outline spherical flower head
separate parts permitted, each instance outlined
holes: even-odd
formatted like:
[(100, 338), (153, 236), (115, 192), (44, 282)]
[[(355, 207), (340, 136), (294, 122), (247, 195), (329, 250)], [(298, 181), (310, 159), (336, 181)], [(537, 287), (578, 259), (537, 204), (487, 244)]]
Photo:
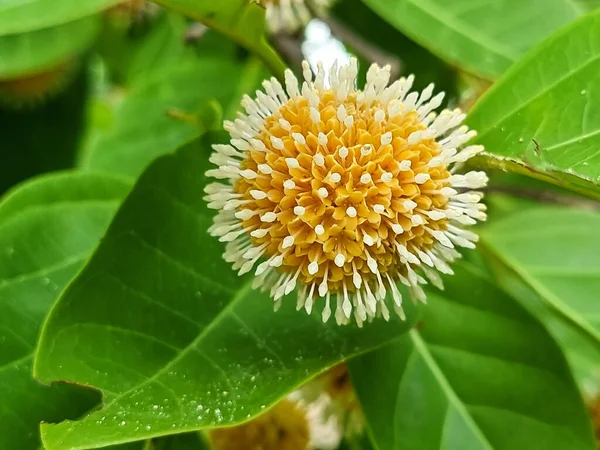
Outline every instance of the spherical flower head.
[(263, 0), (262, 3), (266, 9), (266, 20), (268, 29), (271, 33), (286, 32), (291, 33), (296, 31), (310, 21), (313, 15), (320, 17), (324, 16), (328, 8), (333, 2), (333, 0)]
[(256, 418), (238, 426), (217, 429), (211, 430), (209, 435), (212, 446), (215, 450), (307, 450), (309, 446), (310, 435), (309, 426), (305, 411), (295, 402), (283, 399), (272, 408)]
[(241, 104), (247, 113), (224, 125), (231, 136), (230, 145), (215, 145), (210, 161), (219, 166), (206, 174), (226, 181), (209, 184), (206, 189), (209, 206), (219, 211), (209, 232), (227, 244), (224, 256), (240, 274), (255, 270), (254, 286), (269, 290), (277, 308), (285, 295), (298, 288), (298, 307), (310, 313), (317, 301), (324, 321), (328, 320), (334, 310), (337, 324), (346, 324), (353, 316), (358, 325), (378, 315), (389, 320), (391, 308), (403, 319), (402, 296), (396, 284), (405, 284), (412, 298), (425, 301), (422, 285), (428, 281), (441, 288), (440, 273), (452, 274), (450, 263), (460, 255), (456, 247), (473, 248), (478, 235), (463, 228), (486, 218), (481, 193), (473, 190), (486, 186), (487, 176), (482, 172), (455, 173), (458, 165), (484, 149), (477, 145), (463, 146), (476, 133), (461, 125), (464, 117), (460, 110), (433, 112), (442, 102), (443, 94), (433, 95), (432, 84), (420, 93), (410, 91), (414, 77), (402, 78), (389, 85), (389, 68), (371, 65), (363, 91), (356, 89), (357, 62), (352, 58), (348, 65), (333, 66), (327, 74), (320, 65), (314, 80), (308, 64), (304, 62), (304, 81), (300, 87), (291, 70), (286, 72), (285, 88), (274, 78), (263, 83), (264, 92), (257, 91), (255, 100), (245, 96)]

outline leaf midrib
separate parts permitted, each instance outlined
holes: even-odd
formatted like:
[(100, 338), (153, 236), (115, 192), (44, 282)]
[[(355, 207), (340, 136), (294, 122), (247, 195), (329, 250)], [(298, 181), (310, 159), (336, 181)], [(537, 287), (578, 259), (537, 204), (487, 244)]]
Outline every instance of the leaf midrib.
[(251, 288), (251, 282), (248, 281), (241, 287), (230, 301), (198, 335), (195, 339), (190, 342), (186, 347), (182, 349), (180, 353), (170, 361), (162, 368), (157, 371), (143, 382), (121, 393), (110, 402), (105, 405), (105, 409), (117, 402), (131, 392), (150, 382), (154, 381), (163, 374), (167, 372), (190, 352), (194, 351), (198, 344), (220, 323), (239, 301), (241, 301)]
[(472, 429), (473, 433), (477, 436), (484, 447), (489, 450), (495, 450), (487, 438), (479, 428), (452, 387), (442, 371), (437, 364), (428, 349), (426, 344), (417, 330), (413, 329), (409, 331), (409, 335), (413, 344), (429, 368), (432, 374), (445, 394), (448, 400), (456, 409), (463, 418), (466, 424)]
[(600, 332), (585, 321), (578, 312), (570, 308), (558, 297), (532, 276), (516, 261), (504, 253), (498, 251), (492, 243), (488, 242), (483, 235), (480, 244), (486, 249), (501, 263), (513, 271), (543, 299), (548, 304), (592, 340), (597, 347), (600, 347)]
[[(444, 13), (442, 8), (438, 8), (428, 0), (418, 0), (418, 4), (413, 0), (407, 0), (410, 4), (426, 13), (436, 20), (454, 31), (458, 34), (463, 36), (477, 46), (485, 48), (493, 51), (498, 55), (512, 62), (516, 61), (520, 55), (512, 52), (507, 48), (490, 39), (486, 36), (480, 33), (466, 22), (458, 20), (455, 16)], [(471, 34), (467, 34), (464, 30), (468, 30)]]

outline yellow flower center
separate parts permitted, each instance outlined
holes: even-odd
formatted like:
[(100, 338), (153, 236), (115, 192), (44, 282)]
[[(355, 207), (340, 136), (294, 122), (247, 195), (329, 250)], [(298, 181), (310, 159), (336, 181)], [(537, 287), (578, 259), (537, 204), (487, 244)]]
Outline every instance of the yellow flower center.
[[(438, 209), (444, 209), (448, 200), (440, 191), (448, 182), (450, 175), (445, 165), (430, 167), (432, 159), (440, 154), (441, 147), (433, 138), (409, 139), (416, 132), (427, 130), (415, 110), (389, 118), (376, 101), (369, 107), (362, 107), (353, 93), (341, 105), (330, 91), (324, 91), (317, 107), (312, 109), (305, 98), (290, 99), (276, 113), (265, 120), (265, 130), (256, 137), (258, 147), (247, 152), (240, 168), (250, 169), (259, 175), (254, 179), (240, 178), (233, 188), (247, 201), (244, 207), (256, 213), (244, 221), (243, 228), (255, 228), (251, 238), (255, 247), (266, 247), (265, 258), (282, 255), (280, 270), (296, 276), (306, 285), (320, 284), (326, 277), (330, 293), (346, 288), (352, 292), (360, 287), (358, 279), (371, 280), (389, 273), (403, 272), (398, 246), (426, 251), (434, 244), (431, 234), (425, 232), (425, 226), (435, 230), (446, 230), (447, 218), (432, 220), (425, 213)], [(265, 218), (263, 210), (274, 212)], [(317, 112), (320, 120), (314, 120)]]

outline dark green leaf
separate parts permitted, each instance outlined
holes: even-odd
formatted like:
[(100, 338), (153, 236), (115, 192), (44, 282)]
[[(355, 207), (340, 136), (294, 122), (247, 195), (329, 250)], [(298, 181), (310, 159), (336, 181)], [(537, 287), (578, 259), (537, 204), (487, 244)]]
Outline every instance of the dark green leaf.
[(461, 264), (456, 267), (456, 275), (446, 278), (446, 290), (429, 294), (424, 316), (420, 324), (397, 342), (350, 361), (351, 374), (369, 424), (371, 436), (381, 450), (506, 450), (525, 449), (548, 450), (592, 450), (596, 447), (584, 406), (559, 348), (541, 325), (512, 299), (469, 265)]
[(464, 70), (486, 78), (496, 78), (529, 49), (557, 29), (579, 16), (581, 10), (568, 0), (498, 0), (494, 1), (452, 0), (362, 0), (383, 18), (420, 44), (441, 58)]
[[(43, 426), (44, 445), (50, 450), (81, 449), (240, 422), (259, 413), (309, 377), (342, 359), (385, 343), (406, 331), (412, 322), (378, 320), (359, 329), (354, 325), (340, 327), (333, 321), (323, 324), (320, 319), (320, 304), (312, 316), (295, 310), (295, 298), (286, 298), (280, 311), (274, 313), (272, 300), (264, 293), (251, 289), (252, 276), (239, 278), (222, 258), (223, 245), (207, 233), (213, 214), (202, 199), (206, 178), (208, 149), (198, 142), (183, 148), (175, 154), (159, 158), (144, 173), (120, 210), (92, 259), (64, 293), (47, 320), (38, 349), (35, 374), (43, 381), (66, 380), (93, 386), (101, 390), (106, 401), (104, 408), (79, 421)], [(417, 312), (409, 301), (407, 315), (413, 321)]]
[(600, 72), (600, 40), (592, 38), (600, 33), (600, 10), (579, 20), (557, 33), (533, 50), (507, 73), (505, 77), (490, 90), (475, 107), (468, 118), (469, 125), (479, 132), (478, 142), (486, 147), (487, 155), (480, 157), (480, 163), (522, 173), (561, 185), (600, 199), (600, 154), (597, 150), (600, 143), (600, 117), (598, 113), (600, 102), (600, 90), (596, 89)]
[(553, 207), (543, 207), (510, 216), (487, 227), (481, 233), (482, 243), (491, 254), (512, 270), (546, 302), (559, 313), (576, 325), (595, 341), (600, 343), (600, 319), (597, 295), (600, 285), (600, 240), (597, 236), (597, 231), (600, 226), (600, 213), (573, 209)]
[[(212, 56), (188, 61), (182, 66), (157, 73), (154, 79), (140, 85), (132, 87), (132, 91), (120, 107), (115, 118), (115, 127), (92, 140), (81, 165), (86, 168), (115, 172), (136, 178), (148, 164), (156, 157), (174, 150), (181, 145), (217, 125), (215, 121), (220, 115), (211, 99), (215, 99), (222, 106), (229, 117), (240, 108), (239, 104), (242, 94), (252, 90), (261, 81), (264, 71), (261, 65), (251, 59), (244, 65), (216, 56)], [(183, 120), (177, 120), (176, 116), (195, 115), (200, 114), (205, 118), (196, 124)]]
[(496, 259), (492, 259), (493, 276), (501, 287), (527, 308), (529, 312), (542, 322), (561, 347), (569, 363), (572, 372), (582, 392), (591, 397), (600, 394), (600, 388), (597, 381), (600, 376), (600, 348), (595, 340), (590, 340), (588, 335), (581, 330), (578, 326), (567, 320), (553, 308), (548, 305), (517, 273)]
[(99, 17), (87, 17), (82, 19), (62, 25), (37, 30), (25, 33), (6, 35), (0, 35), (0, 79), (30, 74), (50, 68), (55, 65), (66, 61), (70, 58), (79, 56), (91, 45), (99, 30)]
[(97, 393), (72, 385), (57, 384), (47, 387), (34, 381), (32, 375), (33, 354), (42, 322), (48, 310), (60, 292), (82, 265), (105, 229), (119, 201), (129, 186), (118, 179), (104, 175), (70, 173), (44, 177), (30, 182), (9, 193), (0, 206), (0, 324), (0, 449), (36, 450), (40, 445), (39, 423), (57, 421), (67, 418), (75, 419), (99, 401)]
[(265, 37), (265, 9), (260, 4), (243, 0), (229, 0), (225, 2), (216, 2), (212, 0), (156, 0), (160, 4), (186, 15), (213, 28), (260, 57), (275, 76), (282, 79), (285, 65), (278, 55), (270, 46)]

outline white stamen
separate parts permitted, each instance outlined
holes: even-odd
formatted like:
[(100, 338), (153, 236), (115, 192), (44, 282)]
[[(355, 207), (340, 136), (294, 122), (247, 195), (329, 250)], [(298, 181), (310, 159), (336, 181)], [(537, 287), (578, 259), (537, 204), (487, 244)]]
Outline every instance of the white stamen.
[(302, 134), (298, 133), (292, 133), (292, 136), (295, 141), (299, 144), (303, 145), (306, 144), (305, 138)]
[(260, 172), (267, 175), (274, 173), (272, 167), (267, 164), (259, 164), (257, 167)]
[(387, 132), (383, 134), (382, 134), (380, 139), (381, 145), (387, 145), (391, 143), (392, 141), (392, 134), (391, 132)]
[(319, 133), (317, 137), (318, 143), (323, 146), (326, 146), (328, 142), (328, 138), (327, 137), (324, 133), (320, 132)]
[(277, 215), (273, 212), (267, 212), (260, 217), (261, 222), (264, 222), (269, 223), (273, 222), (277, 219)]
[(346, 209), (346, 213), (349, 217), (353, 218), (356, 217), (357, 213), (356, 209), (352, 206), (351, 206)]
[(295, 239), (295, 237), (293, 236), (287, 236), (283, 239), (282, 244), (282, 249), (285, 249), (290, 247), (294, 245)]
[(285, 158), (286, 165), (287, 165), (289, 169), (295, 169), (300, 168), (300, 165), (297, 159), (295, 158)]
[(296, 186), (295, 182), (293, 180), (289, 179), (284, 181), (283, 186), (286, 189), (294, 189)]
[(267, 193), (263, 191), (257, 190), (250, 190), (250, 194), (253, 198), (257, 200), (261, 200), (267, 198)]
[(335, 264), (339, 267), (343, 267), (344, 264), (346, 260), (345, 256), (341, 253), (338, 253), (334, 259)]
[(406, 171), (410, 170), (412, 163), (412, 161), (410, 160), (404, 160), (399, 163), (399, 170), (402, 171)]
[(317, 224), (319, 225), (316, 225), (315, 229), (314, 229), (316, 234), (319, 236), (324, 234), (325, 233), (325, 229), (324, 228), (321, 224)]
[(368, 173), (364, 173), (366, 174), (361, 175), (360, 180), (361, 183), (366, 184), (370, 183), (372, 180), (372, 178), (370, 174)]
[(380, 180), (385, 183), (387, 183), (391, 182), (393, 178), (393, 174), (390, 172), (384, 172), (381, 176)]
[(373, 207), (373, 209), (376, 213), (381, 214), (385, 211), (385, 206), (381, 204), (375, 204)]
[(283, 140), (274, 136), (270, 136), (270, 140), (272, 144), (275, 149), (281, 150), (284, 148), (284, 144)]
[(316, 165), (323, 167), (325, 164), (325, 159), (323, 155), (319, 153), (318, 153), (314, 155), (313, 160), (314, 161)]
[(418, 184), (423, 184), (430, 179), (430, 174), (428, 173), (420, 173), (416, 175), (415, 176), (415, 182)]
[(301, 206), (295, 206), (293, 210), (294, 214), (298, 216), (300, 216), (304, 214), (305, 212), (305, 208)]
[(324, 187), (322, 187), (317, 190), (317, 194), (322, 198), (326, 198), (329, 194), (328, 190)]

